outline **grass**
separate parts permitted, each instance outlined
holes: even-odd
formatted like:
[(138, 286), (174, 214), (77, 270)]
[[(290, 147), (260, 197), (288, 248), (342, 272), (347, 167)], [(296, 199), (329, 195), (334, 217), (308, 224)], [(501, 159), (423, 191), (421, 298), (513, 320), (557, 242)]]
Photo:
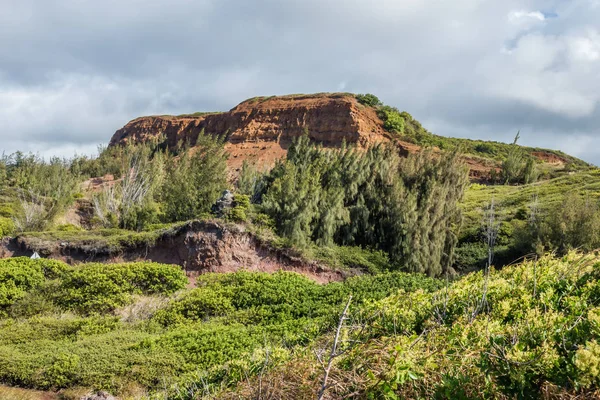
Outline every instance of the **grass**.
[(523, 214), (527, 215), (533, 200), (537, 196), (539, 207), (542, 212), (547, 209), (559, 204), (567, 193), (575, 192), (592, 200), (600, 200), (600, 169), (595, 169), (587, 171), (574, 173), (549, 180), (522, 186), (508, 186), (504, 185), (492, 186), (473, 184), (466, 193), (462, 205), (465, 217), (465, 225), (466, 229), (481, 225), (482, 211), (493, 200), (496, 207), (496, 212), (500, 220), (509, 221)]
[(196, 112), (192, 113), (184, 114), (177, 115), (177, 117), (198, 117), (210, 115), (216, 115), (223, 114), (223, 112), (217, 111), (213, 112)]
[(138, 232), (124, 229), (109, 229), (83, 230), (61, 230), (38, 232), (26, 232), (19, 235), (19, 239), (26, 243), (31, 249), (42, 254), (50, 254), (53, 248), (58, 243), (66, 243), (71, 248), (90, 252), (111, 254), (129, 248), (133, 248), (143, 246), (153, 246), (159, 238), (174, 235), (188, 222), (168, 224), (154, 230)]

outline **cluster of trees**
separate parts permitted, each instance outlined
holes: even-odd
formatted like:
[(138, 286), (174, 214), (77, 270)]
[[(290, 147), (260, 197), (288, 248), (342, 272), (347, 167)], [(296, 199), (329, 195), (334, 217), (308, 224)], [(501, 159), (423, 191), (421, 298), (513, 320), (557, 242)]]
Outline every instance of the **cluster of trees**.
[(176, 154), (149, 144), (131, 146), (125, 154), (125, 171), (120, 181), (115, 185), (107, 188), (93, 199), (96, 217), (104, 227), (117, 227), (140, 230), (153, 223), (182, 221), (200, 217), (204, 213), (208, 213), (219, 196), (228, 187), (226, 166), (227, 154), (224, 150), (222, 138), (200, 133), (194, 145), (182, 147)]
[(72, 159), (51, 158), (48, 162), (38, 156), (20, 153), (4, 156), (0, 159), (0, 189), (8, 193), (13, 202), (0, 221), (0, 229), (3, 235), (12, 230), (21, 231), (43, 230), (78, 197), (82, 197), (81, 184), (88, 178), (106, 176), (111, 184), (92, 198), (96, 223), (105, 227), (117, 227), (141, 230), (149, 224), (160, 222), (171, 222), (197, 218), (203, 213), (208, 212), (222, 191), (227, 188), (226, 157), (222, 139), (201, 133), (195, 142), (179, 146), (176, 153), (158, 146), (159, 139), (143, 144), (101, 148), (98, 158), (76, 157)]
[(394, 263), (408, 271), (438, 275), (452, 263), (453, 251), (456, 241), (456, 232), (461, 219), (459, 203), (468, 182), (466, 169), (455, 153), (438, 155), (426, 151), (401, 159), (394, 147), (381, 144), (374, 145), (363, 151), (345, 145), (338, 149), (324, 149), (310, 143), (307, 136), (298, 139), (288, 150), (287, 159), (278, 163), (271, 171), (260, 178), (241, 176), (248, 193), (260, 206), (261, 210), (272, 218), (278, 233), (299, 246), (312, 242), (325, 246), (333, 244), (358, 246), (386, 251)]

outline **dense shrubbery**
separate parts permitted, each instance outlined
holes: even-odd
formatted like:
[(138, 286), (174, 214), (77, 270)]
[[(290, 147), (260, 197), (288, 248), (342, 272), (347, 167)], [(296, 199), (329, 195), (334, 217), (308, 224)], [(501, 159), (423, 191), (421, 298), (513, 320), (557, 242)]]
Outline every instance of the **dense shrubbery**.
[(160, 294), (168, 295), (185, 287), (187, 279), (179, 267), (152, 263), (129, 263), (125, 264), (89, 264), (75, 269), (69, 273), (61, 280), (56, 297), (57, 303), (66, 309), (72, 309), (85, 314), (96, 312), (109, 312), (128, 303), (132, 294), (143, 294), (147, 295)]
[[(139, 294), (149, 295), (158, 294), (167, 295), (186, 287), (187, 279), (179, 267), (153, 263), (97, 264), (89, 264), (79, 267), (70, 267), (61, 262), (44, 259), (33, 260), (25, 257), (0, 260), (0, 312), (7, 312), (9, 307), (14, 306), (23, 311), (25, 304), (16, 304), (28, 294), (27, 303), (45, 302), (54, 304), (64, 310), (73, 310), (82, 314), (110, 312), (131, 301), (132, 295)], [(35, 310), (26, 310), (28, 315)]]
[[(343, 303), (353, 294), (355, 307), (383, 298), (401, 289), (410, 292), (417, 289), (429, 291), (438, 289), (441, 285), (439, 281), (419, 275), (392, 273), (352, 278), (345, 282), (320, 285), (296, 273), (281, 272), (274, 274), (259, 273), (207, 274), (198, 279), (196, 288), (171, 297), (151, 312), (138, 311), (145, 319), (129, 323), (119, 317), (125, 311), (115, 308), (136, 299), (123, 296), (140, 293), (138, 309), (156, 292), (163, 296), (183, 287), (185, 280), (180, 271), (173, 267), (148, 263), (108, 265), (94, 264), (73, 268), (58, 262), (21, 258), (2, 261), (4, 281), (20, 281), (17, 306), (34, 293), (48, 302), (57, 302), (58, 309), (49, 310), (39, 309), (17, 314), (24, 309), (12, 305), (11, 312), (16, 319), (0, 318), (0, 382), (42, 389), (81, 386), (102, 388), (125, 394), (133, 387), (145, 387), (160, 391), (178, 382), (188, 387), (197, 382), (201, 370), (206, 384), (215, 385), (234, 383), (250, 372), (247, 368), (255, 349), (271, 346), (284, 346), (288, 355), (292, 345), (309, 343), (334, 324)], [(83, 317), (64, 314), (58, 318), (54, 315), (61, 310), (72, 310), (78, 313), (103, 312), (104, 316)], [(25, 271), (17, 277), (15, 267)], [(23, 280), (23, 276), (31, 276), (30, 281)]]
[[(343, 398), (350, 395), (360, 398), (462, 398), (565, 398), (578, 395), (584, 398), (596, 398), (600, 385), (600, 355), (596, 338), (600, 331), (600, 313), (597, 306), (600, 299), (600, 264), (597, 259), (573, 254), (559, 260), (546, 257), (491, 273), (488, 277), (481, 273), (472, 274), (436, 292), (429, 293), (418, 290), (411, 293), (401, 292), (357, 310), (356, 320), (368, 322), (367, 327), (357, 327), (350, 322), (343, 330), (342, 356), (337, 359), (331, 374), (329, 393), (333, 398)], [(262, 389), (275, 398), (299, 398), (314, 395), (321, 382), (322, 370), (314, 356), (308, 351), (273, 370), (269, 375), (260, 377), (261, 382), (270, 382)], [(258, 380), (242, 383), (235, 393), (221, 394), (222, 398), (250, 398), (257, 394)], [(305, 371), (301, 375), (291, 371)]]
[(454, 153), (433, 158), (430, 153), (424, 152), (401, 159), (394, 148), (378, 144), (363, 152), (346, 147), (336, 150), (327, 150), (314, 146), (304, 135), (288, 149), (287, 161), (278, 163), (264, 180), (261, 208), (274, 219), (278, 233), (300, 246), (312, 241), (325, 247), (334, 243), (380, 249), (388, 253), (392, 262), (404, 270), (438, 275), (450, 264), (455, 243), (455, 228), (461, 216), (458, 205), (467, 183), (467, 172)]

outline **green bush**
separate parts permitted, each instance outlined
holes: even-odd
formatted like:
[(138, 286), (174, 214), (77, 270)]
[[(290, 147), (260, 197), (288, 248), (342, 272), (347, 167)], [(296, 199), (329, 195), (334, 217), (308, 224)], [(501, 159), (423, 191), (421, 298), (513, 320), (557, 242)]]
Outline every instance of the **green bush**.
[(397, 109), (392, 107), (384, 106), (378, 109), (378, 115), (383, 122), (383, 126), (387, 131), (396, 133), (400, 134), (404, 133), (405, 124), (405, 120)]
[(139, 262), (141, 263), (109, 264), (88, 264), (77, 268), (62, 280), (57, 297), (58, 304), (65, 308), (72, 309), (85, 314), (96, 312), (109, 312), (128, 303), (132, 294), (170, 294), (185, 287), (187, 283), (187, 279), (180, 267), (161, 264)]
[(10, 306), (25, 296), (27, 292), (39, 287), (44, 283), (45, 279), (54, 279), (65, 274), (69, 267), (65, 264), (57, 261), (41, 259), (35, 260), (25, 257), (19, 257), (0, 260), (0, 314), (5, 313)]
[(375, 107), (383, 105), (383, 104), (379, 99), (378, 97), (372, 94), (368, 93), (366, 94), (359, 94), (355, 95), (356, 98), (359, 103), (372, 107)]
[(233, 200), (233, 207), (230, 211), (227, 217), (231, 220), (235, 222), (246, 222), (248, 219), (248, 212), (251, 205), (250, 202), (250, 197), (247, 195), (239, 194), (235, 194)]
[(12, 220), (8, 218), (2, 217), (0, 217), (0, 238), (11, 235), (15, 230), (15, 226)]

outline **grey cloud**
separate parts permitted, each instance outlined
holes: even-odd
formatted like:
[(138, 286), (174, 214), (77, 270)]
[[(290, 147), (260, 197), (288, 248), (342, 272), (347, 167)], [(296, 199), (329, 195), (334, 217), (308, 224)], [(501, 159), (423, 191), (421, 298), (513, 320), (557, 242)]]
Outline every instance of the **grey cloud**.
[[(593, 144), (600, 118), (598, 109), (600, 61), (593, 59), (600, 19), (600, 9), (589, 0), (503, 1), (458, 0), (453, 2), (374, 0), (262, 0), (256, 1), (226, 0), (118, 1), (34, 0), (0, 1), (0, 122), (0, 150), (93, 148), (94, 144), (108, 141), (112, 133), (130, 119), (141, 115), (229, 109), (245, 98), (260, 95), (344, 90), (358, 92), (373, 92), (389, 104), (408, 110), (435, 133), (509, 141), (517, 128), (528, 132), (527, 143), (569, 149), (590, 161), (600, 162), (600, 151), (566, 145), (576, 138), (590, 138)], [(557, 14), (543, 20), (526, 16), (539, 12)]]

